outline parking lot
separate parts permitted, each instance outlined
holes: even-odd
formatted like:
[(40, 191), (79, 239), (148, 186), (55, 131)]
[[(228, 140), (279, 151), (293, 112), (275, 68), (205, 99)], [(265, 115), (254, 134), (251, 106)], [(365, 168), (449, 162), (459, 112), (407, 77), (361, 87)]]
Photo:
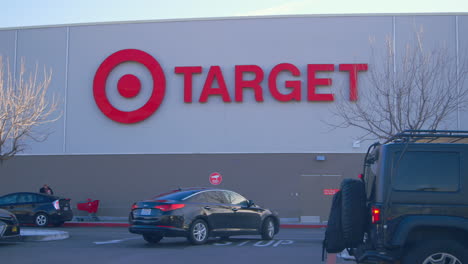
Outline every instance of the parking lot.
[(141, 236), (129, 233), (126, 228), (120, 227), (116, 228), (104, 227), (69, 227), (65, 228), (51, 228), (55, 230), (61, 230), (69, 232), (70, 236), (68, 239), (43, 242), (0, 242), (0, 254), (2, 263), (102, 263), (137, 263), (141, 262), (176, 263), (270, 263), (321, 263), (321, 245), (325, 229), (282, 229), (275, 239), (270, 241), (260, 240), (259, 236), (245, 236), (233, 237), (227, 240), (222, 240), (212, 237), (206, 245), (197, 246), (190, 245), (185, 238), (164, 238), (159, 244), (151, 245), (146, 243)]

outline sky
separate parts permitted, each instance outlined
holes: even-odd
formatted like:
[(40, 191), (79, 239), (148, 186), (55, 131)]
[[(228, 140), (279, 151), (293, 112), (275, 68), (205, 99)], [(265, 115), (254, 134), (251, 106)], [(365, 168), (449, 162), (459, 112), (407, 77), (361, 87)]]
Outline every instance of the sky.
[(2, 11), (0, 18), (0, 28), (86, 23), (172, 19), (206, 18), (215, 17), (266, 16), (277, 15), (342, 14), (358, 14), (441, 13), (468, 13), (468, 0), (394, 0), (389, 1), (371, 0), (0, 0)]

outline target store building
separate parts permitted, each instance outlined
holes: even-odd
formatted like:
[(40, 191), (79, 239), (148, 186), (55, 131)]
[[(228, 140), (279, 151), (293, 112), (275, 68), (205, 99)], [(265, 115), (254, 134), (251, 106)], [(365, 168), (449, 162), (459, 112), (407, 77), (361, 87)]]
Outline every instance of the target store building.
[[(413, 41), (415, 29), (423, 28), (425, 46), (443, 42), (448, 51), (457, 57), (468, 48), (468, 14), (427, 14), (413, 15), (287, 16), (178, 20), (66, 25), (0, 29), (0, 52), (4, 62), (17, 72), (23, 57), (29, 70), (33, 70), (36, 64), (52, 69), (52, 81), (49, 90), (61, 99), (59, 121), (38, 128), (38, 132), (52, 132), (44, 142), (25, 142), (27, 149), (0, 167), (1, 180), (0, 195), (20, 191), (38, 191), (43, 184), (49, 184), (57, 195), (71, 198), (73, 205), (88, 198), (100, 200), (98, 216), (126, 217), (133, 202), (179, 187), (216, 187), (234, 190), (261, 205), (277, 211), (283, 219), (299, 219), (305, 222), (321, 222), (327, 220), (332, 195), (343, 178), (354, 177), (361, 173), (363, 157), (371, 141), (358, 141), (364, 132), (355, 128), (333, 129), (328, 124), (338, 120), (333, 111), (337, 104), (360, 100), (359, 93), (372, 88), (367, 78), (369, 71), (380, 61), (372, 61), (371, 39), (375, 40), (377, 52), (385, 52), (385, 39), (391, 38), (395, 40), (396, 53), (403, 51), (405, 43)], [(468, 129), (468, 113), (460, 112), (450, 129)]]

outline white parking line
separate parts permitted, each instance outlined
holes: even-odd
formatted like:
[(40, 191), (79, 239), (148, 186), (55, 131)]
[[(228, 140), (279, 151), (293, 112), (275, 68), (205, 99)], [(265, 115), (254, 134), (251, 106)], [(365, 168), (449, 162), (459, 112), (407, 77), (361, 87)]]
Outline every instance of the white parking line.
[(228, 245), (241, 247), (246, 245), (249, 244), (249, 246), (262, 247), (268, 247), (272, 246), (273, 247), (277, 247), (281, 245), (290, 245), (294, 243), (294, 241), (292, 240), (277, 240), (263, 241), (259, 241), (255, 242), (255, 241), (248, 240), (246, 241), (238, 242), (226, 241), (215, 243), (212, 245), (219, 246), (230, 246)]
[[(219, 246), (230, 246), (228, 245), (241, 247), (246, 245), (250, 246), (259, 247), (275, 247), (294, 244), (295, 240), (272, 240), (266, 241), (260, 240), (262, 241), (243, 240), (245, 241), (239, 241), (234, 242), (230, 241), (226, 241), (215, 243), (212, 245)], [(126, 241), (132, 240), (141, 239), (140, 237), (134, 237), (130, 238), (126, 238), (113, 240), (104, 241), (92, 242), (97, 245), (114, 244), (120, 243)]]
[(259, 241), (254, 244), (254, 246), (259, 247), (267, 247), (273, 244), (274, 242), (275, 244), (275, 240), (272, 240), (268, 241)]
[(281, 245), (289, 245), (294, 243), (294, 241), (292, 240), (280, 240), (274, 244), (273, 247), (277, 247)]
[(115, 240), (104, 241), (100, 242), (92, 242), (97, 245), (110, 244), (114, 244), (119, 243), (130, 240), (141, 239), (140, 237), (134, 237), (130, 238), (127, 238)]

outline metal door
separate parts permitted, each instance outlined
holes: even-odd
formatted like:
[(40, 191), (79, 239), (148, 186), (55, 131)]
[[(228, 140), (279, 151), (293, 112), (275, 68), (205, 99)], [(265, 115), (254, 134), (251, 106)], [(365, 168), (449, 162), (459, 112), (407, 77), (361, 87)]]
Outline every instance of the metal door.
[(299, 192), (300, 199), (301, 217), (302, 221), (315, 222), (319, 222), (328, 221), (328, 217), (333, 196), (333, 190), (339, 189), (342, 178), (340, 174), (310, 174), (308, 175), (301, 175), (300, 182), (300, 194)]

